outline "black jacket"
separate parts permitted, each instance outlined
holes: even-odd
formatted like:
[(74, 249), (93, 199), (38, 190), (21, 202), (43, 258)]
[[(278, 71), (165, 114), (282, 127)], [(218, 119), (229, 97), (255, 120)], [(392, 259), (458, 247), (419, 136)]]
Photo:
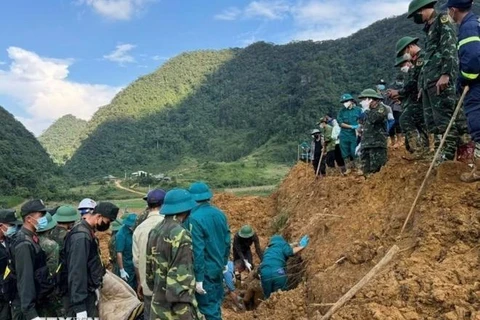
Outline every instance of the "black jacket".
[(252, 244), (255, 244), (256, 253), (261, 261), (263, 257), (263, 253), (261, 248), (260, 245), (258, 236), (255, 234), (250, 238), (241, 238), (237, 232), (234, 237), (233, 245), (234, 255), (237, 255), (240, 259), (244, 260), (246, 259), (245, 254), (246, 253), (251, 250), (250, 248)]

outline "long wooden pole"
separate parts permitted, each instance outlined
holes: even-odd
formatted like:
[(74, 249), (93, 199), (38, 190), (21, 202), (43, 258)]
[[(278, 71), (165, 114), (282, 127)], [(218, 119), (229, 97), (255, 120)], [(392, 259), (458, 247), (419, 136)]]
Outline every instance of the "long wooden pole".
[(435, 165), (437, 159), (446, 140), (446, 138), (450, 131), (452, 126), (456, 119), (460, 110), (466, 95), (470, 87), (466, 86), (463, 91), (462, 95), (459, 101), (453, 114), (449, 124), (443, 136), (439, 146), (436, 151), (435, 155), (432, 161), (425, 177), (418, 191), (415, 199), (408, 214), (406, 219), (400, 232), (399, 237), (402, 235), (415, 208), (417, 204), (419, 199), (422, 194), (427, 182), (430, 175)]
[(378, 264), (373, 267), (363, 278), (333, 305), (325, 315), (320, 318), (320, 320), (327, 320), (356, 294), (379, 273), (381, 269), (389, 263), (400, 250), (397, 245), (393, 245), (391, 248)]

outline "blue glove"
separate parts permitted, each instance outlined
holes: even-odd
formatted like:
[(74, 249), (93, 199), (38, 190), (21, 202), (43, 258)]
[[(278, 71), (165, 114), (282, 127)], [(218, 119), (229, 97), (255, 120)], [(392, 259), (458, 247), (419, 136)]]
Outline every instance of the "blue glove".
[(359, 126), (357, 125), (351, 125), (352, 129), (356, 129), (354, 130), (358, 129)]
[(299, 246), (303, 248), (304, 248), (308, 245), (309, 241), (309, 237), (310, 236), (306, 235), (302, 237), (299, 243)]

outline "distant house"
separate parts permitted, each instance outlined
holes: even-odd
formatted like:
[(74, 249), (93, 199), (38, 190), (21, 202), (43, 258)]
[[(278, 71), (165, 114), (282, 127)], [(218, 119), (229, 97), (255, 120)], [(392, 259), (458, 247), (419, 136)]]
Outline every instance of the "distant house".
[(165, 174), (161, 173), (159, 174), (153, 175), (152, 177), (158, 180), (163, 180), (165, 176)]
[(111, 175), (108, 175), (104, 177), (103, 176), (103, 180), (112, 181), (112, 180), (116, 180), (117, 178)]
[(147, 177), (148, 175), (148, 173), (144, 171), (140, 171), (142, 170), (135, 172), (131, 173), (131, 176), (134, 177)]

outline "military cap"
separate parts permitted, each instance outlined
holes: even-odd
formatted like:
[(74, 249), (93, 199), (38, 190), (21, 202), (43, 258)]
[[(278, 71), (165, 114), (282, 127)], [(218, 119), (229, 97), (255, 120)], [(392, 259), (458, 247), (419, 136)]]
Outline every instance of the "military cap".
[(167, 192), (165, 198), (164, 203), (161, 209), (160, 213), (166, 216), (177, 215), (186, 212), (190, 211), (197, 206), (197, 204), (190, 193), (184, 189), (174, 189)]
[(206, 183), (202, 182), (194, 182), (196, 183), (192, 183), (189, 189), (189, 191), (195, 201), (203, 201), (211, 199), (213, 195), (210, 189)]
[(453, 7), (462, 9), (466, 9), (471, 8), (472, 4), (473, 4), (473, 0), (448, 0), (446, 4), (443, 6), (442, 7), (443, 10), (449, 8)]
[(396, 56), (398, 57), (403, 56), (403, 54), (405, 50), (409, 45), (413, 44), (417, 44), (419, 40), (419, 38), (409, 37), (411, 36), (405, 36), (397, 41), (395, 49), (396, 51)]
[(118, 219), (117, 219), (111, 223), (110, 227), (112, 231), (119, 231), (122, 226), (122, 222)]
[(128, 227), (133, 227), (135, 224), (136, 218), (137, 220), (137, 215), (133, 213), (130, 213), (127, 217), (127, 218), (123, 220), (123, 224), (127, 226)]
[(116, 220), (119, 210), (117, 206), (112, 203), (108, 202), (101, 202), (96, 206), (94, 210), (94, 214), (99, 214), (103, 216), (104, 217), (108, 218), (113, 221)]
[(423, 8), (431, 4), (433, 4), (437, 3), (438, 0), (412, 0), (409, 5), (407, 18), (411, 18), (416, 12)]
[(255, 233), (253, 229), (250, 225), (246, 225), (242, 226), (238, 233), (241, 238), (252, 238)]
[(164, 190), (160, 189), (155, 189), (148, 192), (148, 194), (142, 199), (144, 200), (149, 204), (162, 204), (164, 200), (166, 193)]
[(340, 103), (344, 103), (345, 102), (354, 100), (353, 96), (351, 94), (345, 93), (347, 94), (344, 94), (341, 96)]
[(0, 223), (15, 225), (20, 225), (24, 223), (16, 217), (16, 211), (11, 209), (0, 209)]
[(360, 100), (361, 99), (368, 98), (378, 99), (382, 100), (383, 98), (383, 96), (378, 93), (373, 89), (366, 89), (361, 92), (362, 93), (358, 96)]
[(21, 208), (21, 216), (24, 217), (32, 213), (39, 212), (43, 212), (43, 213), (47, 212), (47, 209), (44, 204), (42, 200), (38, 199), (34, 199), (36, 200), (31, 200), (25, 203)]
[(80, 216), (75, 208), (71, 206), (67, 205), (63, 205), (58, 208), (53, 218), (56, 222), (64, 223), (73, 222), (80, 220)]
[(53, 219), (51, 214), (48, 211), (45, 216), (46, 220), (47, 218), (48, 224), (44, 227), (46, 228), (39, 228), (37, 231), (40, 233), (48, 231), (56, 227), (57, 226), (57, 222)]

